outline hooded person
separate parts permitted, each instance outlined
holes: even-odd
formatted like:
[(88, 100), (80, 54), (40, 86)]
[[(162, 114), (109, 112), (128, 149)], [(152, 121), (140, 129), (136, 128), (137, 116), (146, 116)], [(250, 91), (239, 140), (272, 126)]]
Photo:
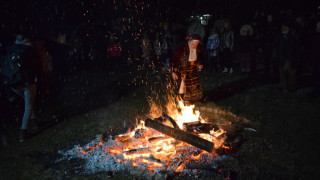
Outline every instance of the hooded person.
[(185, 103), (188, 104), (202, 99), (203, 95), (202, 89), (199, 76), (199, 71), (203, 70), (203, 49), (201, 45), (199, 45), (201, 38), (199, 34), (193, 34), (186, 39), (188, 40), (184, 42), (179, 46), (170, 59), (171, 71), (175, 89), (175, 93), (184, 100)]

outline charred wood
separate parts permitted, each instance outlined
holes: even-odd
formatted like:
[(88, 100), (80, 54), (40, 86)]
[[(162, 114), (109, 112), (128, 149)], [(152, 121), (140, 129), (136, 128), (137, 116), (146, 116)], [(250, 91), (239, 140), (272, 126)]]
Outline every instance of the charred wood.
[(130, 135), (126, 135), (124, 136), (117, 136), (113, 137), (114, 141), (115, 141), (119, 142), (128, 140), (130, 137)]
[(176, 124), (175, 120), (174, 120), (169, 116), (167, 114), (163, 113), (162, 116), (163, 118), (167, 120), (172, 124), (174, 128), (176, 128), (180, 129), (178, 125)]
[(164, 134), (174, 138), (181, 141), (185, 142), (196, 147), (206, 151), (212, 153), (214, 146), (215, 145), (211, 142), (201, 138), (197, 136), (181, 130), (176, 128), (172, 128), (155, 121), (148, 118), (145, 122), (145, 126), (148, 127), (152, 128)]
[(183, 126), (185, 127), (186, 131), (193, 133), (197, 133), (195, 134), (201, 133), (205, 133), (209, 134), (211, 130), (213, 130), (214, 128), (215, 131), (219, 129), (220, 128), (216, 125), (206, 123), (202, 123), (198, 122), (197, 124), (193, 123), (184, 123)]
[(164, 141), (172, 138), (170, 137), (166, 137), (168, 136), (164, 137), (153, 137), (148, 139), (148, 141), (152, 144), (156, 143), (160, 141)]
[(152, 151), (148, 148), (141, 148), (139, 149), (133, 149), (125, 152), (127, 156), (128, 155), (137, 154), (149, 153)]

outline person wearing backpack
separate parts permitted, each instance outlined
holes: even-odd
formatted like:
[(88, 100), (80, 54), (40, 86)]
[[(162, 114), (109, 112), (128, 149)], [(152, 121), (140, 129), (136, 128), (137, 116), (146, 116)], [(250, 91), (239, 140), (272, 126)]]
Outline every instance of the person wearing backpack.
[(32, 46), (30, 41), (28, 38), (24, 38), (22, 35), (18, 35), (13, 45), (9, 47), (6, 54), (1, 63), (1, 73), (3, 84), (9, 87), (13, 91), (24, 99), (25, 106), (24, 109), (24, 113), (22, 118), (22, 122), (20, 130), (19, 141), (23, 142), (27, 139), (27, 135), (28, 123), (30, 119), (35, 120), (34, 107), (36, 92), (37, 84), (36, 86), (37, 78), (39, 71), (39, 63), (38, 57), (36, 52)]

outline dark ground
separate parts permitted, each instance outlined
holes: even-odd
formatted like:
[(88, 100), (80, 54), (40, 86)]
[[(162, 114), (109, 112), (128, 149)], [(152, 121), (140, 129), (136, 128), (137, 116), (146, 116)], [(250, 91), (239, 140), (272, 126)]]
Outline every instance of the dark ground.
[[(37, 102), (37, 107), (39, 114), (39, 118), (43, 125), (50, 124), (24, 143), (18, 143), (19, 121), (7, 122), (3, 134), (0, 153), (0, 179), (107, 179), (111, 176), (108, 172), (104, 172), (83, 176), (73, 172), (74, 167), (80, 162), (72, 162), (62, 165), (53, 164), (57, 151), (81, 143), (85, 143), (99, 134), (105, 133), (118, 134), (125, 132), (128, 128), (136, 123), (136, 118), (145, 115), (149, 110), (147, 98), (151, 93), (140, 83), (131, 82), (130, 74), (122, 74), (112, 75), (98, 71), (86, 71), (69, 79), (68, 87), (63, 87), (60, 92), (52, 101), (50, 105)], [(234, 170), (237, 179), (317, 179), (320, 160), (319, 132), (320, 108), (319, 98), (311, 98), (309, 94), (311, 90), (311, 86), (306, 86), (293, 93), (281, 91), (277, 83), (267, 82), (256, 78), (247, 78), (241, 74), (214, 74), (201, 72), (206, 101), (197, 103), (197, 106), (215, 107), (228, 110), (233, 113), (250, 121), (250, 125), (258, 131), (258, 133), (249, 135), (239, 151), (238, 156), (229, 162), (228, 166)], [(143, 177), (135, 177), (123, 172), (113, 174), (113, 179), (143, 179)], [(155, 76), (150, 74), (148, 82), (156, 84), (162, 82)], [(17, 99), (12, 106), (21, 110), (21, 103)], [(234, 91), (232, 96), (228, 93), (221, 93), (227, 87), (228, 91)], [(214, 93), (221, 92), (220, 99)], [(21, 114), (17, 113), (15, 117), (20, 119)]]

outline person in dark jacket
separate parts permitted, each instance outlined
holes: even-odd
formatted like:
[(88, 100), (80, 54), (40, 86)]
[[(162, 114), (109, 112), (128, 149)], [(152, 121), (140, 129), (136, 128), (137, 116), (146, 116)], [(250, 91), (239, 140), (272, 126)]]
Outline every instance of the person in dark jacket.
[(320, 46), (320, 20), (319, 18), (316, 22), (315, 26), (316, 26), (314, 31), (311, 34), (310, 38), (308, 38), (308, 43), (307, 50), (306, 50), (308, 53), (307, 57), (310, 59), (312, 67), (312, 75), (313, 87), (313, 91), (311, 95), (314, 97), (318, 97), (320, 94), (320, 50), (319, 52)]
[(175, 83), (176, 87), (176, 93), (179, 94), (186, 104), (189, 104), (202, 99), (203, 95), (202, 89), (199, 76), (199, 71), (203, 69), (203, 64), (202, 66), (203, 58), (203, 48), (199, 44), (201, 39), (200, 35), (196, 34), (190, 36), (187, 41), (181, 44), (170, 59), (172, 77)]
[(11, 83), (11, 89), (20, 96), (24, 99), (25, 106), (24, 109), (24, 113), (22, 118), (22, 122), (20, 132), (19, 141), (22, 142), (26, 141), (27, 135), (28, 123), (30, 119), (35, 120), (34, 105), (35, 99), (37, 86), (36, 84), (39, 71), (38, 57), (28, 38), (24, 38), (22, 35), (18, 35), (15, 41), (14, 45), (8, 48), (8, 52), (17, 51), (23, 52), (20, 54), (22, 62), (21, 70), (18, 71), (15, 77)]
[(277, 36), (278, 29), (273, 19), (273, 18), (272, 14), (268, 14), (266, 20), (266, 21), (263, 25), (261, 30), (262, 34), (261, 41), (261, 48), (260, 46), (264, 59), (264, 72), (266, 76), (272, 79), (276, 79), (278, 75), (278, 68), (276, 62), (274, 53), (275, 53), (274, 49), (276, 36)]
[(245, 73), (249, 73), (252, 72), (252, 68), (251, 61), (253, 41), (252, 35), (253, 33), (253, 29), (251, 25), (245, 24), (247, 25), (243, 25), (240, 29), (240, 36), (238, 44), (239, 48), (238, 50), (239, 52), (239, 56), (241, 71)]
[(234, 47), (234, 34), (232, 30), (231, 31), (231, 26), (229, 21), (225, 21), (224, 24), (224, 30), (221, 36), (220, 46), (221, 56), (221, 64), (223, 68), (223, 71), (221, 72), (225, 73), (229, 72), (230, 74), (233, 73), (233, 56), (232, 58)]
[(280, 80), (281, 86), (283, 90), (294, 91), (296, 87), (296, 81), (297, 57), (297, 45), (296, 38), (293, 33), (291, 29), (291, 23), (288, 21), (284, 21), (281, 26), (281, 33), (278, 37), (276, 41), (276, 58), (278, 62), (279, 66)]
[(209, 60), (208, 64), (210, 69), (210, 72), (218, 72), (218, 70), (219, 66), (217, 57), (219, 52), (220, 39), (218, 33), (217, 33), (215, 28), (213, 28), (212, 30), (211, 28), (210, 34), (208, 38), (206, 46), (208, 55), (208, 60)]

